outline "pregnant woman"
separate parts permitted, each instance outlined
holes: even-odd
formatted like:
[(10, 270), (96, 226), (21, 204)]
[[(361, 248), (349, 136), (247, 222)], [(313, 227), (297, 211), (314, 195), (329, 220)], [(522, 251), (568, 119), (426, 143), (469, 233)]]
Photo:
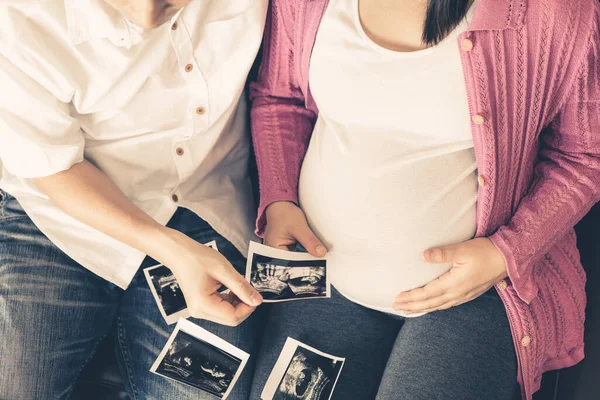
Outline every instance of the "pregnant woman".
[(328, 269), (334, 289), (332, 299), (273, 304), (267, 330), (271, 339), (265, 342), (258, 357), (252, 397), (257, 399), (288, 335), (333, 355), (347, 358), (334, 393), (334, 399), (512, 399), (519, 393), (528, 400), (539, 387), (542, 372), (572, 365), (583, 359), (584, 275), (579, 260), (573, 226), (600, 197), (600, 7), (596, 0), (410, 0), (272, 0), (259, 80), (253, 84), (253, 132), (261, 184), (258, 230), (268, 245), (285, 249), (298, 243), (315, 255), (328, 255)]

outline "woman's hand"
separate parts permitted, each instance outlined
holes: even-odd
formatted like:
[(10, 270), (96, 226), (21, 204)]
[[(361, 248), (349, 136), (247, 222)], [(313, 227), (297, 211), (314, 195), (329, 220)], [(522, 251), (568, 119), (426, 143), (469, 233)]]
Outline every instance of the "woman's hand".
[(300, 243), (311, 255), (318, 257), (323, 257), (328, 253), (325, 247), (319, 240), (311, 230), (308, 225), (304, 212), (297, 206), (291, 202), (283, 201), (271, 203), (266, 210), (267, 224), (264, 239), (264, 244), (276, 248), (284, 250), (291, 250), (296, 243)]
[[(199, 243), (179, 231), (169, 230), (168, 238), (163, 245), (165, 249), (163, 263), (172, 270), (183, 292), (191, 317), (206, 319), (223, 325), (236, 326), (245, 320), (262, 302), (262, 297), (243, 276), (239, 274), (231, 264), (222, 254), (215, 250)], [(223, 295), (218, 292), (223, 284), (231, 292)]]
[(480, 296), (501, 280), (507, 277), (506, 265), (503, 256), (488, 238), (478, 238), (458, 244), (426, 250), (423, 254), (423, 259), (429, 263), (453, 263), (451, 270), (423, 287), (399, 294), (394, 303), (393, 308), (410, 314), (430, 312), (447, 309), (470, 301)]

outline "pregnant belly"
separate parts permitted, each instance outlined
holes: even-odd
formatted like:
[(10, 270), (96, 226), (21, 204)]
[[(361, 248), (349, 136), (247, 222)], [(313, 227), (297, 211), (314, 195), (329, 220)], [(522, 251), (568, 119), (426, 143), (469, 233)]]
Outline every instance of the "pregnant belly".
[[(396, 168), (381, 169), (365, 167), (370, 162), (362, 157), (350, 157), (313, 146), (312, 142), (302, 168), (299, 190), (300, 204), (306, 214), (311, 227), (329, 248), (328, 265), (332, 283), (342, 294), (359, 303), (373, 308), (390, 311), (395, 297), (401, 292), (422, 286), (449, 270), (450, 264), (435, 265), (423, 263), (420, 253), (431, 247), (461, 242), (472, 238), (475, 232), (477, 183), (472, 162), (457, 163), (454, 156), (449, 160), (425, 160)], [(441, 163), (432, 169), (432, 161)]]

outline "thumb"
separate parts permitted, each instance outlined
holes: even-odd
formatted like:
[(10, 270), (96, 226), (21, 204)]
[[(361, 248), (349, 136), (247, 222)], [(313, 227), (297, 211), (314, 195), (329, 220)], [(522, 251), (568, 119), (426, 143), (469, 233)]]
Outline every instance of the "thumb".
[(213, 275), (213, 277), (224, 285), (243, 302), (250, 306), (256, 307), (261, 304), (263, 300), (262, 297), (256, 289), (241, 275), (235, 270), (231, 264), (227, 264), (217, 270)]
[(456, 245), (451, 245), (449, 246), (444, 246), (433, 248), (427, 250), (422, 253), (422, 257), (425, 262), (434, 264), (441, 263), (451, 263), (456, 261), (458, 246)]
[(325, 247), (312, 231), (307, 224), (304, 220), (304, 222), (296, 226), (294, 230), (293, 234), (296, 240), (312, 255), (318, 257), (323, 257), (327, 254), (327, 250)]
[(292, 251), (292, 245), (280, 244), (274, 245), (276, 244), (272, 244), (265, 242), (264, 244), (277, 249), (287, 251)]

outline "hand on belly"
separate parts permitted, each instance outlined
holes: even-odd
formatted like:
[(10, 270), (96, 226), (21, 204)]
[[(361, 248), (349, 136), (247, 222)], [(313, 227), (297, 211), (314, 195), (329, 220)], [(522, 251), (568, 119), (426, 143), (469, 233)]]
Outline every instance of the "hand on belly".
[(284, 250), (293, 250), (299, 242), (311, 255), (318, 257), (323, 257), (327, 254), (327, 250), (311, 230), (308, 225), (304, 212), (297, 206), (291, 202), (283, 201), (279, 201), (271, 204), (266, 208), (267, 224), (264, 239), (264, 244), (276, 248)]
[(452, 268), (446, 273), (422, 287), (401, 293), (396, 298), (393, 308), (408, 314), (423, 313), (446, 309), (468, 302), (478, 297), (507, 276), (506, 264), (501, 253), (488, 238), (477, 238), (459, 244), (429, 249), (423, 253), (424, 261), (431, 264), (452, 263)]

